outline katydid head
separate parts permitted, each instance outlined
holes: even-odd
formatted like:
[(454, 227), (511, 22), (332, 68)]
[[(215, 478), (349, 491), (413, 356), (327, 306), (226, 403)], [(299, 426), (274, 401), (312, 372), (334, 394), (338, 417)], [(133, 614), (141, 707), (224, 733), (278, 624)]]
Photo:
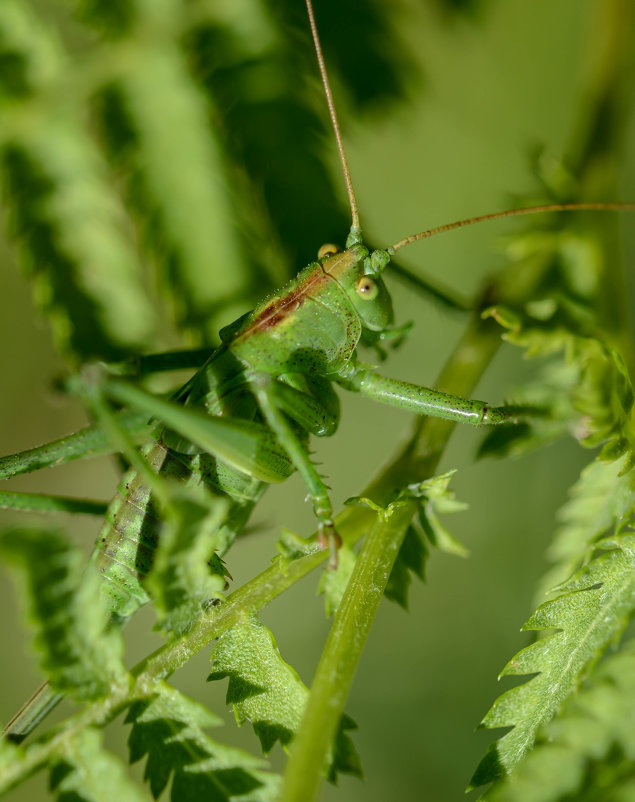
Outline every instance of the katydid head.
[[(384, 251), (373, 251), (362, 260), (361, 268), (347, 289), (347, 293), (357, 313), (364, 328), (377, 332), (383, 331), (392, 325), (394, 321), (393, 307), (391, 297), (380, 273), (388, 262), (388, 254)], [(385, 254), (386, 259), (378, 270), (376, 266), (383, 261), (375, 258), (376, 254)]]
[(357, 243), (342, 251), (330, 244), (322, 246), (318, 254), (324, 271), (335, 279), (348, 297), (364, 328), (376, 332), (383, 331), (392, 325), (394, 318), (391, 297), (381, 275), (390, 258), (388, 252), (384, 250), (369, 251), (363, 244)]

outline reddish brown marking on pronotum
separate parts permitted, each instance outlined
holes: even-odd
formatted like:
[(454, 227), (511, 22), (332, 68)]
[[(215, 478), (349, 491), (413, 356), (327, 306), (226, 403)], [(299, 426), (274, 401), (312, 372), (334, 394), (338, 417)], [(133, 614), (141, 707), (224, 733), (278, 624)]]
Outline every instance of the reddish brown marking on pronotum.
[(240, 336), (249, 336), (257, 332), (270, 331), (286, 319), (292, 317), (302, 306), (307, 299), (318, 297), (323, 287), (333, 280), (337, 281), (356, 261), (358, 257), (351, 249), (330, 256), (317, 264), (308, 274), (283, 296), (276, 297), (270, 301), (250, 323), (248, 327), (242, 332)]
[(270, 330), (274, 328), (287, 318), (293, 316), (302, 306), (306, 300), (314, 295), (319, 295), (322, 286), (332, 280), (330, 276), (323, 271), (321, 265), (317, 265), (300, 283), (283, 296), (277, 297), (267, 304), (244, 332), (246, 335)]

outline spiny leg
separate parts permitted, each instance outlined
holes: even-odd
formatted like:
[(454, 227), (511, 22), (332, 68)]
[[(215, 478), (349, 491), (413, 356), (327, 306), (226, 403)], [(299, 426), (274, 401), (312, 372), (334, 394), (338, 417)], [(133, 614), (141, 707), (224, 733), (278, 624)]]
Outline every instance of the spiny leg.
[(315, 467), (311, 462), (305, 447), (281, 410), (271, 388), (273, 380), (268, 376), (256, 376), (251, 386), (263, 415), (267, 423), (275, 433), (280, 443), (288, 454), (293, 464), (302, 477), (308, 489), (318, 523), (318, 541), (322, 548), (329, 547), (331, 554), (330, 563), (331, 567), (337, 567), (337, 549), (342, 543), (334, 527), (332, 506), (328, 493), (328, 489)]
[(422, 415), (437, 417), (478, 426), (517, 423), (528, 418), (543, 417), (546, 411), (535, 407), (514, 405), (493, 407), (482, 401), (463, 398), (406, 382), (385, 377), (364, 365), (358, 363), (347, 375), (337, 379), (338, 383), (346, 389), (352, 391), (376, 401)]

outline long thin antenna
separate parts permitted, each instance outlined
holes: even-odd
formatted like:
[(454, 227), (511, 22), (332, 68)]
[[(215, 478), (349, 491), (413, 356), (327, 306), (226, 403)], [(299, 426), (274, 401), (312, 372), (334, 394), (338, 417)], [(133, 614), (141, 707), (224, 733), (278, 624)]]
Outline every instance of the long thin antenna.
[(601, 211), (635, 211), (635, 202), (583, 202), (579, 203), (546, 204), (492, 213), (457, 221), (420, 232), (402, 239), (386, 250), (390, 253), (394, 253), (409, 244), (442, 233), (477, 223), (521, 215), (562, 211), (584, 210)]
[(341, 165), (347, 190), (352, 220), (351, 233), (360, 234), (358, 209), (345, 151), (343, 144), (335, 107), (320, 42), (312, 4), (311, 0), (306, 0), (306, 6), (320, 73), (326, 97), (330, 117), (336, 140)]

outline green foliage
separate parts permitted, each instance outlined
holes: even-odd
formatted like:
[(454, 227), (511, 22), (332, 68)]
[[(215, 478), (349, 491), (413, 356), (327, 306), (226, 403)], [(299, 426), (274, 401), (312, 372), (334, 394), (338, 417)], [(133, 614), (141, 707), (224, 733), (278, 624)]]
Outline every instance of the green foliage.
[(569, 500), (560, 510), (558, 516), (560, 524), (555, 533), (547, 555), (554, 564), (542, 580), (540, 588), (547, 592), (570, 576), (577, 567), (587, 559), (599, 539), (613, 531), (620, 531), (632, 518), (635, 513), (635, 471), (625, 469), (625, 458), (609, 463), (597, 458), (584, 468), (577, 482), (571, 487)]
[(549, 721), (565, 699), (575, 690), (609, 644), (617, 641), (635, 612), (635, 537), (629, 534), (603, 539), (597, 543), (598, 555), (562, 587), (563, 592), (557, 598), (542, 604), (522, 629), (550, 632), (514, 656), (501, 672), (501, 676), (536, 675), (526, 683), (511, 689), (498, 698), (480, 725), (491, 728), (514, 727), (493, 745), (477, 769), (471, 782), (472, 786), (482, 785), (511, 770), (533, 745), (539, 725)]
[[(457, 541), (440, 521), (437, 515), (452, 513), (464, 510), (467, 506), (456, 499), (454, 493), (449, 490), (449, 482), (456, 471), (450, 471), (419, 483), (410, 485), (399, 493), (393, 503), (398, 504), (408, 500), (416, 501), (416, 517), (406, 531), (386, 586), (385, 596), (406, 609), (408, 608), (408, 592), (413, 574), (423, 581), (425, 576), (425, 565), (428, 555), (428, 549), (426, 542), (444, 552), (463, 557), (467, 556), (467, 551), (463, 545)], [(353, 498), (347, 503), (360, 502), (367, 504), (379, 514), (384, 513), (384, 509), (368, 499)]]
[(222, 802), (233, 800), (244, 802), (271, 802), (276, 798), (277, 778), (262, 771), (265, 761), (253, 757), (240, 750), (217, 743), (204, 733), (204, 729), (217, 726), (222, 722), (202, 706), (167, 685), (160, 685), (154, 697), (133, 703), (125, 721), (132, 724), (129, 742), (131, 763), (147, 757), (144, 777), (156, 799), (172, 779), (170, 797), (175, 802), (206, 799)]
[[(588, 448), (603, 446), (600, 457), (604, 461), (615, 460), (624, 454), (631, 455), (635, 444), (631, 421), (633, 391), (625, 360), (631, 357), (631, 344), (626, 340), (618, 350), (611, 326), (600, 319), (598, 307), (599, 282), (608, 269), (596, 239), (581, 236), (573, 227), (537, 233), (533, 229), (510, 242), (509, 251), (516, 268), (525, 274), (522, 298), (517, 299), (510, 293), (513, 303), (494, 305), (482, 314), (493, 317), (505, 330), (504, 339), (525, 350), (527, 357), (549, 358), (538, 379), (515, 393), (515, 402), (531, 404), (548, 413), (518, 428), (505, 427), (488, 435), (480, 449), (480, 455), (518, 455), (552, 442), (565, 434), (571, 434)], [(632, 462), (630, 455), (623, 470), (627, 471)]]
[[(501, 453), (522, 453), (533, 447), (543, 445), (569, 431), (586, 447), (604, 446), (600, 456), (602, 460), (614, 460), (625, 454), (630, 455), (624, 470), (630, 469), (635, 444), (630, 420), (633, 403), (633, 391), (623, 357), (603, 337), (591, 336), (588, 332), (596, 324), (589, 318), (589, 309), (579, 309), (567, 301), (556, 301), (557, 295), (532, 306), (533, 314), (519, 315), (517, 311), (499, 307), (488, 310), (485, 314), (494, 316), (507, 330), (505, 339), (526, 349), (528, 356), (535, 357), (563, 351), (566, 362), (563, 370), (557, 370), (558, 383), (548, 381), (555, 371), (549, 365), (547, 380), (541, 382), (539, 391), (530, 386), (524, 393), (520, 393), (518, 400), (547, 408), (550, 412), (532, 428), (527, 426), (514, 437), (510, 431), (499, 448)], [(491, 444), (486, 442), (480, 453), (497, 453)]]
[[(615, 335), (599, 326), (597, 277), (607, 268), (595, 242), (572, 231), (558, 231), (537, 238), (532, 231), (512, 244), (513, 253), (530, 276), (528, 295), (514, 305), (493, 307), (485, 311), (504, 327), (506, 340), (525, 349), (529, 357), (549, 357), (539, 379), (516, 392), (515, 401), (532, 404), (548, 412), (532, 424), (491, 434), (481, 446), (480, 455), (518, 455), (545, 445), (570, 432), (584, 447), (601, 448), (598, 456), (583, 471), (559, 517), (561, 522), (548, 553), (554, 564), (538, 586), (538, 593), (552, 593), (553, 599), (541, 605), (522, 629), (552, 631), (510, 659), (501, 675), (537, 675), (498, 698), (480, 726), (513, 728), (490, 747), (470, 782), (475, 788), (514, 770), (532, 748), (539, 728), (551, 720), (571, 693), (576, 691), (609, 644), (617, 641), (633, 615), (632, 538), (627, 529), (633, 515), (633, 391), (622, 353), (614, 347)], [(630, 344), (623, 346), (623, 353), (630, 357)]]
[(124, 764), (102, 748), (100, 733), (92, 729), (88, 729), (60, 748), (51, 770), (50, 787), (60, 802), (104, 802), (115, 799), (121, 802), (148, 802), (148, 796), (135, 784), (129, 779)]
[(178, 635), (190, 628), (202, 610), (214, 600), (220, 598), (225, 585), (224, 571), (220, 559), (216, 555), (218, 526), (228, 507), (226, 500), (221, 498), (212, 498), (201, 488), (174, 488), (170, 496), (170, 503), (151, 573), (145, 585), (155, 601), (159, 628)]
[(33, 771), (32, 767), (28, 766), (24, 752), (24, 750), (14, 745), (6, 739), (0, 739), (0, 793), (4, 793), (31, 775)]
[(409, 526), (394, 564), (385, 590), (384, 595), (404, 608), (408, 610), (408, 595), (413, 574), (423, 581), (425, 577), (425, 566), (427, 555), (426, 545), (420, 533), (415, 526)]
[(71, 547), (59, 533), (45, 529), (17, 529), (0, 530), (0, 555), (18, 567), (31, 624), (35, 630), (35, 646), (40, 655), (41, 667), (55, 689), (72, 692), (85, 699), (106, 695), (112, 684), (125, 681), (125, 671), (121, 661), (122, 648), (121, 635), (116, 629), (107, 630), (108, 617), (99, 592), (100, 579), (94, 570), (84, 568), (84, 557), (78, 549)]
[[(228, 677), (227, 703), (232, 705), (239, 725), (250, 721), (266, 755), (278, 741), (286, 748), (298, 730), (309, 691), (292, 667), (282, 660), (272, 633), (253, 616), (246, 621), (231, 628), (221, 637), (212, 654), (212, 669), (208, 680), (220, 680)], [(348, 717), (344, 716), (328, 759), (328, 776), (334, 781), (338, 772), (351, 773), (361, 776), (360, 761), (345, 731), (356, 727)]]
[[(296, 0), (86, 0), (73, 4), (36, 0), (0, 0), (0, 174), (8, 228), (57, 349), (73, 369), (86, 359), (121, 360), (111, 370), (146, 384), (118, 415), (114, 428), (141, 442), (167, 405), (154, 393), (175, 390), (170, 382), (148, 377), (161, 360), (133, 361), (141, 350), (217, 342), (217, 330), (283, 284), (326, 240), (341, 241), (349, 225), (338, 178), (333, 179), (331, 138), (302, 4)], [(335, 522), (343, 541), (337, 568), (325, 568), (319, 585), (332, 626), (310, 690), (279, 654), (274, 636), (257, 618), (258, 611), (328, 559), (315, 540), (283, 531), (273, 563), (229, 592), (225, 551), (230, 539), (219, 531), (231, 504), (251, 490), (242, 484), (223, 497), (196, 487), (200, 455), (173, 450), (171, 459), (186, 488), (152, 480), (118, 503), (138, 512), (139, 531), (118, 532), (132, 553), (144, 528), (160, 542), (139, 574), (139, 587), (152, 598), (165, 643), (127, 672), (120, 632), (107, 621), (96, 573), (56, 530), (24, 527), (0, 530), (0, 556), (17, 567), (42, 669), (53, 687), (71, 695), (79, 708), (24, 747), (0, 739), (0, 793), (40, 770), (49, 770), (51, 791), (60, 800), (142, 800), (149, 795), (129, 779), (121, 762), (102, 747), (102, 730), (126, 709), (131, 762), (142, 760), (152, 797), (167, 793), (174, 802), (206, 799), (230, 802), (307, 801), (322, 774), (335, 781), (339, 772), (361, 776), (361, 763), (348, 732), (356, 726), (341, 712), (382, 594), (407, 609), (412, 576), (423, 578), (434, 549), (465, 557), (467, 551), (440, 522), (444, 514), (464, 509), (448, 488), (453, 470), (435, 476), (450, 433), (448, 423), (417, 424), (408, 442)], [(616, 251), (614, 223), (577, 216), (540, 220), (508, 243), (506, 270), (488, 280), (485, 299), (440, 379), (450, 391), (469, 396), (495, 350), (492, 321), (502, 324), (505, 339), (542, 361), (535, 378), (518, 389), (513, 400), (543, 411), (530, 423), (495, 429), (481, 446), (481, 455), (517, 456), (569, 436), (597, 452), (572, 489), (548, 552), (553, 565), (538, 587), (551, 593), (523, 627), (541, 636), (511, 659), (502, 674), (526, 679), (495, 701), (482, 726), (512, 728), (494, 744), (475, 772), (472, 785), (494, 782), (487, 796), (500, 801), (633, 798), (634, 651), (631, 646), (601, 662), (606, 649), (617, 644), (635, 611), (634, 448), (632, 372), (635, 362)], [(373, 0), (325, 0), (315, 9), (334, 88), (364, 121), (419, 89), (421, 81), (411, 47), (415, 33), (401, 30), (392, 5)], [(624, 0), (606, 0), (604, 13), (619, 18), (609, 64), (598, 70), (572, 151), (564, 160), (539, 159), (540, 199), (615, 198), (615, 157), (624, 123), (628, 19)], [(267, 771), (266, 761), (208, 737), (221, 719), (167, 684), (165, 679), (215, 639), (210, 680), (228, 678), (227, 699), (239, 724), (250, 721), (266, 756), (278, 742), (291, 754), (284, 779)], [(0, 459), (0, 479), (122, 448), (100, 423), (53, 443)], [(15, 507), (84, 512), (95, 504), (68, 498), (6, 493), (0, 502)], [(475, 12), (478, 0), (436, 0), (443, 13)], [(242, 428), (241, 457), (261, 422), (249, 419)], [(145, 478), (153, 475), (131, 446), (125, 456)], [(215, 419), (199, 410), (198, 425), (207, 424), (210, 443)], [(382, 675), (374, 686), (378, 698), (393, 682)]]
[[(0, 167), (7, 196), (12, 200), (10, 211), (13, 234), (21, 240), (25, 265), (33, 277), (36, 296), (45, 314), (50, 318), (58, 346), (66, 353), (83, 359), (97, 355), (112, 359), (147, 344), (154, 324), (151, 309), (141, 284), (140, 268), (132, 243), (122, 227), (123, 208), (106, 177), (107, 165), (86, 130), (74, 97), (60, 109), (58, 94), (71, 66), (54, 32), (23, 2), (7, 0), (0, 11), (0, 41), (8, 57), (5, 82), (14, 89), (0, 97), (5, 128), (0, 143)], [(15, 87), (20, 86), (22, 103), (15, 103)]]
[(635, 771), (635, 747), (633, 721), (635, 717), (635, 649), (631, 640), (620, 653), (608, 657), (578, 694), (570, 698), (550, 724), (539, 731), (535, 749), (510, 777), (494, 785), (487, 795), (488, 802), (556, 802), (574, 799), (608, 802), (632, 799), (634, 789), (633, 778)]

